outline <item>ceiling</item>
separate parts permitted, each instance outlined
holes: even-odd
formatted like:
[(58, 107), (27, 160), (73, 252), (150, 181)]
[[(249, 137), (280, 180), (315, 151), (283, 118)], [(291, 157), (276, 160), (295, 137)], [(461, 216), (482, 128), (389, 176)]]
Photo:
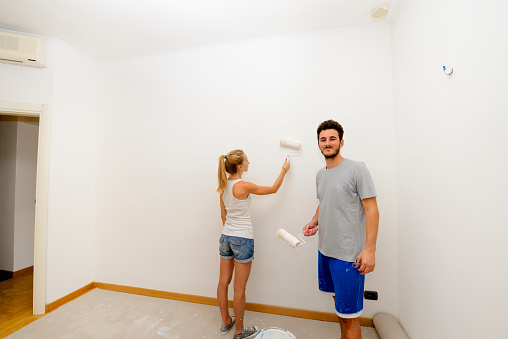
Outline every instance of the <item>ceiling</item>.
[(380, 4), (390, 4), (390, 12), (384, 20), (389, 21), (401, 0), (0, 0), (0, 29), (57, 38), (99, 61), (114, 59), (181, 49), (204, 45), (288, 34), (296, 34), (306, 32), (369, 24), (373, 23), (370, 13), (373, 8)]

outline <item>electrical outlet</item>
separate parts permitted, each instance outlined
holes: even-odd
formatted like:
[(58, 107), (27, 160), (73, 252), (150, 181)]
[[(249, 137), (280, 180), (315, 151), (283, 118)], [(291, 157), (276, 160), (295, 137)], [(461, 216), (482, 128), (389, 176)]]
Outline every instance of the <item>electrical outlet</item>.
[(364, 294), (364, 298), (368, 300), (378, 300), (378, 292), (374, 291), (365, 291)]

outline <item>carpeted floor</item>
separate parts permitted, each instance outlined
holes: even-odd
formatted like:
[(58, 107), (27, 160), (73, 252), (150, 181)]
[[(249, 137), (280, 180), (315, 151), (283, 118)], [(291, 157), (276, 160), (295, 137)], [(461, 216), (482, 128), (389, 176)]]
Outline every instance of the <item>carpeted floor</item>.
[[(91, 338), (118, 339), (154, 337), (179, 339), (186, 338), (233, 338), (233, 330), (225, 336), (220, 335), (219, 330), (221, 320), (218, 307), (116, 292), (95, 289), (90, 292), (50, 313), (7, 337), (11, 339), (24, 339), (35, 338), (39, 339), (72, 338), (84, 339)], [(340, 339), (338, 323), (325, 322), (246, 311), (245, 318), (245, 325), (256, 325), (261, 328), (276, 327), (288, 330), (300, 339), (312, 338), (321, 339)], [(362, 339), (379, 339), (376, 330), (372, 328), (362, 328)]]

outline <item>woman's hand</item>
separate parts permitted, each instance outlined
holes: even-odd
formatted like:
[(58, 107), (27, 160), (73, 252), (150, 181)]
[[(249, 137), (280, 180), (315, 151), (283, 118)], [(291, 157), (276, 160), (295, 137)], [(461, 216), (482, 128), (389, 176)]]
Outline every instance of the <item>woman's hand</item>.
[(285, 169), (286, 173), (289, 171), (290, 167), (290, 161), (286, 158), (282, 167)]

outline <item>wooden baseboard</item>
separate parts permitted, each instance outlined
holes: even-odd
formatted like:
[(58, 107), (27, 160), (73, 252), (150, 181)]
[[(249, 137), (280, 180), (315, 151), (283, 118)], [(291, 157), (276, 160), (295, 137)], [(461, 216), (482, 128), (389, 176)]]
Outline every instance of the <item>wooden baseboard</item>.
[(34, 270), (34, 266), (30, 266), (32, 267), (29, 267), (13, 272), (13, 277), (17, 277), (22, 275), (25, 274), (33, 274)]
[[(294, 317), (315, 320), (331, 322), (339, 322), (338, 317), (336, 313), (332, 313), (300, 309), (260, 304), (252, 303), (246, 303), (246, 309), (252, 311), (264, 313)], [(366, 327), (374, 327), (373, 318), (359, 317), (360, 325)]]
[(83, 287), (57, 300), (51, 303), (46, 305), (45, 309), (46, 313), (51, 312), (56, 309), (65, 304), (85, 294), (94, 289), (94, 283), (90, 283)]
[(3, 281), (14, 278), (13, 277), (13, 273), (12, 271), (0, 270), (0, 281)]
[[(170, 292), (134, 287), (104, 283), (94, 282), (93, 285), (96, 288), (113, 291), (133, 294), (154, 297), (176, 300), (201, 304), (218, 306), (217, 298), (215, 298)], [(338, 318), (335, 313), (331, 313), (307, 310), (260, 304), (247, 302), (245, 309), (251, 311), (278, 315), (295, 317), (307, 319), (331, 322), (338, 322)], [(360, 317), (360, 325), (366, 327), (374, 327), (372, 318)], [(232, 307), (232, 301), (229, 301), (229, 306)]]
[(16, 271), (12, 271), (0, 270), (0, 281), (2, 281), (10, 279), (29, 273), (33, 274), (33, 271), (34, 267), (32, 266)]

